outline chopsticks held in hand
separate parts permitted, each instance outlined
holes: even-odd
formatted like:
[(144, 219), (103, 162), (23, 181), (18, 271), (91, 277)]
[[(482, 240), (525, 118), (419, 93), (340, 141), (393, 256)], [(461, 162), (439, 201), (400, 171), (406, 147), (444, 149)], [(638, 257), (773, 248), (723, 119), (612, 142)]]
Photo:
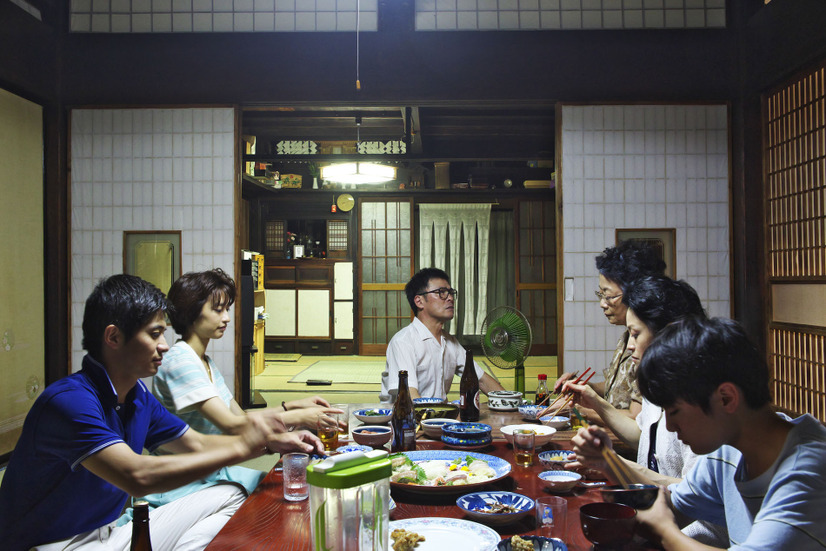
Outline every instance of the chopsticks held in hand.
[[(564, 403), (555, 411), (554, 416), (558, 414), (563, 409), (573, 400), (574, 393), (568, 392), (566, 393), (562, 393), (546, 408), (536, 415), (537, 419), (546, 415), (551, 410), (558, 400), (563, 397), (567, 397)], [(573, 381), (573, 384), (586, 384), (593, 376), (596, 372), (589, 366), (577, 379)], [(582, 378), (591, 371), (591, 372), (583, 382)]]
[[(603, 444), (600, 449), (602, 455), (612, 473), (616, 479), (624, 489), (628, 489), (633, 482), (633, 478), (631, 472), (620, 457), (616, 453), (613, 449), (608, 448)], [(576, 408), (573, 406), (572, 411), (580, 421), (584, 428), (590, 426)]]

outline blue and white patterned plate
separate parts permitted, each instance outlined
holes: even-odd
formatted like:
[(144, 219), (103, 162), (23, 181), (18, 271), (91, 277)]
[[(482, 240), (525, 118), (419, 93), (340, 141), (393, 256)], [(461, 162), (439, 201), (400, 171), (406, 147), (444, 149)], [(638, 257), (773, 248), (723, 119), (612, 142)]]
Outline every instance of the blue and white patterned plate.
[(437, 404), (444, 403), (445, 400), (440, 398), (434, 397), (422, 397), (413, 399), (414, 404)]
[(495, 549), (501, 539), (500, 535), (491, 528), (475, 522), (459, 519), (436, 517), (428, 517), (426, 518), (413, 518), (394, 521), (389, 522), (389, 531), (400, 529), (414, 532), (425, 537), (425, 541), (418, 542), (416, 551), (443, 551), (447, 549), (461, 549), (465, 551), (488, 551)]
[(479, 489), (508, 475), (512, 469), (511, 463), (495, 456), (470, 451), (450, 450), (419, 450), (415, 451), (403, 452), (413, 462), (433, 460), (443, 460), (450, 463), (457, 459), (461, 460), (463, 466), (467, 457), (484, 460), (495, 472), (495, 476), (488, 480), (463, 485), (449, 486), (427, 486), (391, 482), (391, 488), (398, 488), (409, 492), (426, 494), (437, 493), (467, 493)]
[[(517, 493), (500, 491), (491, 491), (487, 492), (478, 492), (465, 495), (457, 499), (456, 504), (461, 509), (473, 520), (489, 525), (498, 526), (518, 521), (531, 513), (535, 506), (534, 500), (526, 496)], [(511, 513), (494, 513), (477, 511), (477, 509), (487, 509), (498, 503), (515, 508), (518, 511)]]
[(442, 435), (451, 437), (471, 439), (472, 438), (478, 439), (490, 436), (492, 429), (491, 425), (475, 422), (462, 422), (455, 423), (442, 427)]
[(346, 453), (356, 451), (361, 451), (365, 452), (372, 451), (373, 447), (356, 444), (350, 444), (336, 448), (336, 452), (342, 453)]
[(477, 450), (488, 446), (492, 443), (492, 438), (490, 435), (480, 438), (460, 438), (442, 435), (441, 440), (447, 446), (456, 449)]

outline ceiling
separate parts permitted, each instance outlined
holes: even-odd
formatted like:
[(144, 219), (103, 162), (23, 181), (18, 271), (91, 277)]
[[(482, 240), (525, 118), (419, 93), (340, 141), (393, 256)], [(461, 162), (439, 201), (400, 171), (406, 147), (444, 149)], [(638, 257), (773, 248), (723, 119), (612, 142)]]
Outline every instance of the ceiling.
[(499, 105), (453, 105), (399, 106), (364, 106), (286, 107), (246, 109), (243, 115), (243, 133), (256, 136), (259, 154), (272, 153), (272, 144), (282, 140), (343, 141), (377, 141), (404, 140), (407, 145), (407, 155), (420, 158), (511, 159), (553, 158), (554, 142), (554, 108), (552, 104), (503, 106)]

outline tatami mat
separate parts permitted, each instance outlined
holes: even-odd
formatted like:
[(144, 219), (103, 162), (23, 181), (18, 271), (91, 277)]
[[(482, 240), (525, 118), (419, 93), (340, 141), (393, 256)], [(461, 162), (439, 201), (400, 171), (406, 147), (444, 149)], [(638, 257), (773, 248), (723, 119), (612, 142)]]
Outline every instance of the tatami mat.
[(373, 361), (349, 361), (321, 360), (314, 363), (290, 379), (289, 383), (305, 383), (309, 380), (325, 380), (341, 384), (351, 384), (374, 383), (381, 381), (381, 376), (386, 364), (383, 358), (379, 358)]

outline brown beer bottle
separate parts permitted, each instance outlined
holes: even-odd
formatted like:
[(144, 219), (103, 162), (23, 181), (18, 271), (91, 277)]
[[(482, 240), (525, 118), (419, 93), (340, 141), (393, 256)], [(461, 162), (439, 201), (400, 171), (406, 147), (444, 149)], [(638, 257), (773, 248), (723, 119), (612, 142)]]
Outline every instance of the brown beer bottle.
[(133, 503), (132, 536), (130, 551), (152, 551), (149, 526), (149, 505), (147, 501), (143, 500), (138, 500)]
[(391, 426), (393, 430), (393, 438), (391, 444), (391, 452), (412, 451), (416, 450), (416, 422), (414, 405), (410, 393), (408, 383), (408, 372), (402, 369), (399, 373), (399, 380), (398, 393), (393, 408), (391, 420)]
[(473, 359), (473, 354), (470, 349), (466, 349), (466, 357), (463, 372), (460, 383), (460, 418), (462, 422), (475, 422), (479, 420), (480, 412), (479, 403), (479, 382)]

